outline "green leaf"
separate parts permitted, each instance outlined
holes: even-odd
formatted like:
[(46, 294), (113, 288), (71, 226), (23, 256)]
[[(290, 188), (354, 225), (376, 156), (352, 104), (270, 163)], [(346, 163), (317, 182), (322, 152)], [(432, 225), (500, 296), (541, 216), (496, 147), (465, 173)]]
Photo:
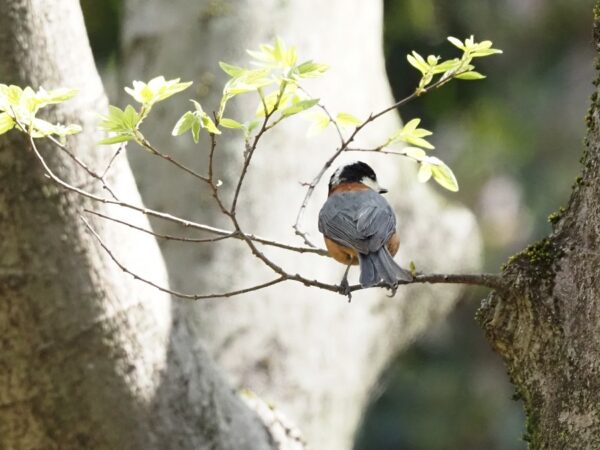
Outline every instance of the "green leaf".
[(422, 56), (415, 51), (413, 51), (412, 54), (407, 54), (407, 59), (410, 64), (424, 74), (431, 70), (429, 65)]
[(419, 124), (420, 124), (421, 120), (420, 118), (416, 118), (411, 120), (405, 124), (402, 130), (402, 133), (406, 135), (412, 135), (413, 133), (416, 129)]
[(351, 114), (343, 112), (340, 113), (336, 115), (336, 122), (341, 126), (357, 126), (361, 124), (362, 122), (360, 119)]
[(479, 73), (480, 72), (472, 71), (468, 71), (455, 75), (455, 78), (465, 80), (477, 80), (486, 78), (486, 76)]
[(244, 125), (247, 131), (247, 134), (250, 134), (253, 130), (257, 128), (261, 122), (262, 121), (256, 120), (252, 120), (250, 121), (245, 123)]
[(403, 138), (405, 142), (414, 146), (421, 147), (427, 149), (433, 150), (435, 147), (427, 141), (424, 139), (419, 137), (413, 136), (407, 136)]
[(167, 80), (163, 76), (159, 76), (152, 79), (147, 83), (137, 80), (133, 81), (133, 88), (127, 87), (124, 88), (126, 92), (130, 95), (138, 102), (150, 108), (155, 103), (164, 100), (169, 97), (188, 88), (193, 82), (185, 82), (181, 83), (179, 78)]
[(296, 67), (296, 69), (300, 77), (305, 78), (313, 78), (321, 76), (325, 72), (329, 69), (329, 65), (316, 63), (311, 60), (303, 63)]
[(422, 149), (420, 148), (407, 146), (407, 147), (402, 148), (402, 153), (409, 157), (418, 161), (420, 161), (424, 160), (427, 156), (426, 152)]
[(414, 146), (430, 149), (434, 149), (434, 146), (424, 139), (422, 138), (424, 137), (432, 135), (432, 132), (423, 128), (417, 128), (421, 121), (419, 118), (415, 118), (406, 123), (403, 128), (392, 135), (388, 140), (387, 145), (393, 144), (397, 142), (402, 141)]
[(134, 139), (134, 136), (130, 134), (120, 134), (122, 135), (111, 136), (113, 137), (106, 138), (98, 142), (99, 145), (109, 145), (117, 143), (129, 141)]
[(73, 135), (81, 132), (82, 130), (81, 126), (75, 124), (71, 124), (67, 125), (55, 124), (57, 125), (53, 125), (53, 129), (52, 133), (61, 137), (64, 137), (68, 135)]
[(243, 68), (238, 66), (233, 65), (223, 62), (219, 62), (219, 65), (223, 71), (232, 77), (238, 77), (242, 75), (247, 71)]
[(41, 107), (50, 104), (55, 104), (64, 102), (74, 97), (79, 91), (79, 89), (71, 89), (61, 88), (47, 91), (43, 88), (41, 88), (36, 92), (35, 96)]
[(410, 271), (412, 276), (415, 277), (417, 276), (417, 271), (415, 263), (411, 260), (409, 264), (409, 271)]
[(172, 131), (172, 136), (177, 136), (181, 135), (190, 130), (193, 124), (197, 119), (197, 118), (193, 112), (189, 111), (182, 115), (175, 125)]
[(219, 121), (219, 125), (225, 128), (234, 129), (244, 129), (245, 127), (244, 125), (232, 119), (228, 118), (223, 118)]
[(306, 100), (301, 100), (290, 106), (284, 109), (281, 113), (284, 117), (290, 116), (301, 112), (313, 107), (318, 104), (320, 99), (308, 99)]
[(135, 130), (138, 125), (140, 121), (140, 116), (135, 109), (131, 105), (127, 105), (123, 113), (122, 122), (125, 127), (130, 130)]
[(428, 181), (431, 178), (432, 174), (431, 165), (425, 162), (422, 162), (419, 167), (417, 178), (419, 182), (424, 183)]
[(291, 93), (284, 93), (282, 96), (279, 89), (275, 91), (271, 92), (267, 95), (263, 96), (257, 107), (256, 112), (256, 117), (264, 117), (266, 113), (271, 113), (275, 107), (278, 102), (278, 108), (282, 106), (288, 102)]
[[(100, 117), (103, 119), (98, 126), (105, 131), (120, 133), (127, 132), (131, 130), (130, 124), (127, 123), (127, 119), (124, 111), (113, 105), (108, 105), (108, 115)], [(131, 111), (129, 114), (129, 119), (132, 119)]]
[(495, 54), (502, 54), (503, 52), (502, 50), (496, 49), (485, 49), (483, 50), (479, 50), (475, 51), (470, 54), (473, 57), (483, 57)]
[(197, 144), (199, 141), (199, 137), (201, 128), (201, 124), (200, 120), (195, 120), (193, 123), (191, 128), (192, 132), (193, 141)]
[(463, 43), (459, 39), (450, 36), (450, 37), (447, 38), (451, 43), (460, 49), (465, 50), (465, 47)]
[(450, 168), (442, 161), (435, 157), (429, 157), (428, 161), (431, 163), (431, 169), (434, 180), (440, 185), (446, 189), (456, 193), (459, 190), (458, 183), (455, 176)]
[(310, 137), (314, 136), (324, 131), (331, 122), (329, 116), (321, 109), (317, 109), (307, 114), (306, 118), (307, 117), (311, 124), (307, 132), (307, 136)]
[(260, 51), (247, 50), (247, 53), (255, 60), (254, 63), (263, 66), (268, 67), (291, 68), (296, 64), (297, 58), (297, 53), (295, 47), (287, 47), (281, 38), (277, 37), (274, 45), (265, 44), (259, 45)]
[(440, 58), (439, 56), (432, 55), (428, 55), (427, 59), (426, 61), (429, 66), (436, 66)]
[(23, 90), (19, 86), (13, 85), (8, 86), (2, 85), (3, 88), (2, 91), (7, 102), (9, 106), (13, 106), (14, 107), (19, 105), (21, 98), (23, 94)]
[(201, 123), (202, 127), (206, 129), (209, 133), (219, 135), (221, 134), (221, 132), (215, 125), (211, 118), (205, 113), (201, 115)]
[(0, 135), (5, 133), (14, 128), (15, 124), (15, 122), (12, 117), (7, 114), (8, 113), (0, 113)]
[(454, 58), (454, 59), (444, 61), (433, 68), (434, 73), (436, 74), (445, 72), (455, 70), (460, 66), (461, 62), (458, 58)]

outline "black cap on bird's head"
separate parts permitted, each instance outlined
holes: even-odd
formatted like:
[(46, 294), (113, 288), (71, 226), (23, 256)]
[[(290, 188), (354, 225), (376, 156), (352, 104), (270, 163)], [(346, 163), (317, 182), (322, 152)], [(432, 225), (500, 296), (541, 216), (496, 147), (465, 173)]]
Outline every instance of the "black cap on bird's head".
[(375, 191), (382, 194), (389, 191), (378, 184), (376, 175), (373, 169), (367, 164), (361, 161), (356, 161), (339, 167), (332, 175), (329, 182), (329, 193), (338, 186), (344, 183), (362, 183)]

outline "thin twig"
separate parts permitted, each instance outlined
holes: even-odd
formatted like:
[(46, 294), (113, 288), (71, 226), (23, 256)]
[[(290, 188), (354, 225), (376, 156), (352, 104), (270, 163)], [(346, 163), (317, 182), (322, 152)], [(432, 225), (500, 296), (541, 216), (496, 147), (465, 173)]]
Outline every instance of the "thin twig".
[(84, 162), (73, 153), (64, 145), (52, 136), (50, 135), (46, 137), (53, 143), (64, 153), (70, 158), (78, 165), (87, 173), (93, 178), (99, 181), (104, 189), (109, 193), (114, 200), (118, 200), (118, 198), (113, 191), (108, 185), (105, 180), (103, 176), (99, 175), (94, 171), (89, 168), (85, 162)]
[(161, 239), (194, 243), (210, 243), (224, 240), (235, 237), (235, 231), (229, 234), (211, 238), (193, 238), (181, 236), (176, 236), (165, 234), (160, 234), (146, 228), (135, 225), (131, 223), (100, 213), (100, 212), (88, 209), (84, 209), (84, 212), (94, 215), (113, 222), (118, 223)]
[[(270, 281), (242, 289), (218, 293), (204, 294), (188, 294), (165, 288), (135, 273), (120, 262), (85, 218), (80, 216), (86, 227), (117, 266), (124, 272), (130, 275), (135, 279), (145, 283), (161, 291), (180, 298), (195, 300), (231, 297), (263, 289), (285, 281), (296, 281), (308, 286), (317, 287), (334, 292), (341, 293), (342, 289), (340, 286), (323, 283), (314, 280), (310, 280), (300, 276), (283, 273), (278, 277)], [(398, 283), (404, 285), (419, 283), (431, 283), (460, 284), (477, 285), (497, 289), (504, 289), (500, 275), (488, 274), (461, 274), (457, 275), (445, 274), (420, 274), (415, 277), (413, 281)], [(360, 285), (353, 285), (348, 288), (347, 292), (342, 292), (345, 296), (348, 292), (352, 292), (365, 289)]]
[[(233, 232), (206, 225), (183, 219), (179, 217), (166, 213), (135, 205), (127, 202), (108, 199), (91, 193), (71, 185), (60, 178), (50, 169), (31, 136), (29, 134), (29, 143), (36, 156), (41, 163), (47, 175), (55, 182), (59, 185), (68, 190), (76, 193), (84, 197), (101, 203), (119, 206), (134, 210), (146, 215), (179, 224), (185, 227), (196, 229), (222, 236), (234, 234), (235, 239), (242, 239), (245, 237), (237, 235)], [(324, 256), (328, 253), (322, 249), (318, 249), (288, 245), (250, 234), (244, 236), (263, 245), (265, 245), (301, 253), (311, 253)]]
[(80, 216), (89, 232), (94, 236), (100, 245), (117, 266), (124, 272), (130, 275), (134, 278), (159, 290), (179, 298), (195, 300), (221, 298), (226, 297), (231, 297), (263, 289), (270, 286), (283, 282), (286, 278), (280, 277), (265, 283), (252, 286), (248, 288), (220, 293), (202, 294), (191, 294), (183, 293), (166, 288), (155, 283), (133, 272), (117, 259), (113, 253), (103, 241), (97, 232), (91, 226), (87, 220), (82, 216)]
[(188, 167), (171, 156), (163, 153), (151, 145), (147, 139), (143, 138), (140, 143), (144, 147), (147, 149), (153, 154), (165, 160), (182, 170), (196, 178), (206, 183), (209, 183), (209, 178), (198, 173), (192, 169)]
[(242, 186), (249, 167), (250, 163), (259, 141), (265, 132), (269, 130), (268, 123), (273, 114), (277, 111), (284, 94), (288, 83), (284, 81), (281, 85), (280, 90), (273, 108), (269, 111), (261, 91), (259, 91), (263, 106), (265, 115), (262, 125), (259, 131), (255, 136), (252, 144), (244, 156), (244, 162), (240, 176), (239, 176), (231, 206), (229, 210), (231, 215), (235, 215), (238, 201)]
[[(344, 140), (343, 134), (341, 128), (328, 109), (324, 104), (320, 103), (317, 106), (324, 112), (329, 119), (329, 120), (334, 126), (337, 132), (340, 142), (343, 142)], [(306, 89), (300, 86), (298, 88), (310, 98), (315, 98), (310, 95), (310, 94)]]
[(113, 163), (121, 152), (126, 148), (127, 142), (122, 142), (118, 147), (116, 151), (111, 158), (101, 176), (101, 179), (105, 179), (105, 178)]
[(348, 138), (344, 139), (340, 132), (341, 145), (335, 152), (325, 163), (318, 173), (308, 185), (305, 195), (298, 211), (293, 227), (295, 234), (301, 237), (306, 245), (315, 246), (308, 238), (308, 233), (302, 230), (301, 223), (306, 209), (316, 187), (321, 180), (324, 174), (338, 157), (344, 152), (348, 150), (349, 146), (353, 141), (358, 133), (368, 124), (374, 121), (385, 114), (402, 106), (420, 96), (430, 91), (439, 87), (450, 80), (451, 76), (446, 78), (441, 78), (430, 86), (418, 92), (416, 91), (404, 98), (396, 102), (392, 105), (375, 114), (371, 114), (368, 118), (356, 127)]

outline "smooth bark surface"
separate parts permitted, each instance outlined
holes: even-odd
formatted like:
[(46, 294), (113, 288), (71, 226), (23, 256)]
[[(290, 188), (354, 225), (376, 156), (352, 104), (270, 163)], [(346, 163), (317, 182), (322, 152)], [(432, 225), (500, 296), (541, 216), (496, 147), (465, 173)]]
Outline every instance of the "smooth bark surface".
[[(238, 386), (248, 387), (292, 418), (312, 447), (333, 450), (351, 449), (354, 432), (372, 390), (386, 364), (424, 328), (449, 311), (460, 288), (448, 286), (400, 288), (395, 298), (387, 298), (383, 289), (356, 293), (350, 305), (343, 296), (288, 283), (238, 298), (183, 306), (195, 323), (195, 332)], [(304, 58), (332, 64), (326, 77), (306, 84), (310, 93), (324, 102), (335, 113), (345, 111), (363, 118), (393, 103), (385, 73), (381, 41), (382, 1), (339, 0), (241, 1), (236, 2), (128, 0), (123, 31), (124, 86), (134, 79), (148, 79), (160, 74), (195, 81), (193, 89), (166, 102), (144, 129), (155, 145), (203, 171), (206, 167), (208, 141), (196, 147), (188, 136), (173, 138), (168, 134), (178, 117), (191, 106), (188, 97), (199, 99), (207, 112), (216, 109), (225, 78), (218, 66), (218, 60), (247, 65), (245, 50), (280, 36)], [(472, 213), (439, 198), (430, 187), (416, 183), (416, 167), (396, 157), (347, 153), (338, 162), (361, 159), (371, 162), (382, 184), (391, 189), (390, 197), (398, 214), (402, 244), (397, 260), (406, 267), (412, 259), (420, 270), (461, 272), (477, 269), (480, 243)], [(336, 148), (336, 133), (329, 129), (323, 136), (307, 140), (308, 122), (297, 116), (268, 134), (254, 157), (238, 208), (245, 231), (300, 244), (291, 229), (305, 189), (299, 183), (310, 180)], [(273, 275), (239, 242), (197, 246), (169, 242), (162, 245), (174, 287), (191, 292), (231, 290), (271, 279)], [(206, 188), (141, 151), (131, 153), (132, 165), (147, 204), (212, 225), (228, 226), (228, 222), (218, 218)], [(265, 249), (283, 268), (334, 283), (340, 281), (344, 268), (328, 258)], [(234, 132), (227, 131), (220, 138), (217, 160), (224, 191), (229, 192), (240, 171), (243, 143)], [(361, 134), (356, 146), (377, 146), (400, 125), (397, 115), (392, 112)], [(317, 213), (326, 196), (328, 172), (307, 212), (305, 224), (318, 244), (323, 245), (316, 227)], [(249, 94), (232, 104), (226, 115), (240, 121), (252, 116), (257, 105), (257, 97)], [(182, 230), (155, 223), (157, 228), (178, 235)], [(351, 271), (351, 281), (358, 279), (358, 271)]]
[[(26, 139), (15, 132), (0, 137), (0, 375), (0, 449), (22, 449), (267, 449), (273, 446), (261, 422), (242, 403), (220, 377), (204, 350), (189, 339), (187, 326), (180, 316), (172, 315), (170, 298), (122, 273), (85, 231), (79, 217), (84, 200), (57, 188), (45, 176)], [(84, 132), (68, 141), (71, 148), (92, 167), (104, 167), (114, 150), (95, 146), (97, 113), (105, 111), (106, 99), (94, 65), (78, 3), (73, 0), (1, 0), (0, 9), (0, 82), (49, 88), (80, 87), (80, 96), (54, 111), (50, 120), (83, 124)], [(153, 238), (121, 228), (104, 229), (98, 224), (101, 235), (128, 265), (165, 284), (164, 264)], [(100, 194), (59, 149), (40, 139), (40, 147), (51, 168), (71, 184), (86, 186)], [(119, 193), (133, 201), (140, 200), (126, 159), (119, 158), (110, 181)], [(111, 211), (127, 220), (144, 226), (145, 218)]]
[[(526, 437), (532, 449), (600, 449), (600, 275), (600, 105), (598, 101), (598, 80), (586, 121), (588, 126), (587, 147), (581, 160), (583, 166), (582, 175), (577, 179), (567, 207), (554, 216), (555, 227), (552, 234), (510, 259), (503, 276), (509, 288), (504, 292), (496, 292), (485, 301), (479, 313), (481, 322), (493, 347), (505, 360), (518, 395), (522, 398), (527, 415)], [(596, 6), (594, 41), (596, 48), (600, 51), (600, 18)]]

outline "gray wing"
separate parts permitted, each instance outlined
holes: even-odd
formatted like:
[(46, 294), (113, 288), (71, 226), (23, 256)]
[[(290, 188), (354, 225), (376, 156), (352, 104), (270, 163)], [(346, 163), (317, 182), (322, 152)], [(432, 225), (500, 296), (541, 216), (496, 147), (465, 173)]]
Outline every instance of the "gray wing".
[(319, 213), (319, 230), (327, 237), (338, 243), (356, 250), (361, 253), (365, 254), (377, 251), (383, 246), (394, 232), (396, 227), (395, 216), (391, 207), (381, 195), (373, 191), (346, 192), (335, 194), (329, 197)]

